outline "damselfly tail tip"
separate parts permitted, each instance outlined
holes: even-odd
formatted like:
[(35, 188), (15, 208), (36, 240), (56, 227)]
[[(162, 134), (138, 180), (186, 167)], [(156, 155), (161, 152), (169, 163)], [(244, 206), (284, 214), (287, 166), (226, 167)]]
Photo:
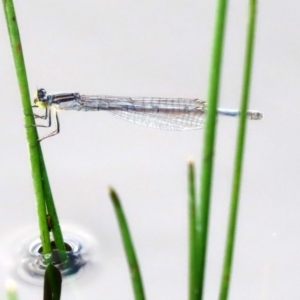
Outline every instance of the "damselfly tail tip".
[(263, 113), (262, 113), (258, 111), (252, 111), (250, 115), (249, 116), (250, 119), (253, 120), (261, 120), (263, 117)]

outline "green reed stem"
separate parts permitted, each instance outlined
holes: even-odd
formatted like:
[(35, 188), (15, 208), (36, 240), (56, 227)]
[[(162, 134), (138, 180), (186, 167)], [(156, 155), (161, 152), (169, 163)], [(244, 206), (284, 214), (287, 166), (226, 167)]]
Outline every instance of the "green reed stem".
[(16, 282), (10, 279), (10, 280), (7, 281), (6, 286), (6, 300), (18, 300), (17, 286)]
[(127, 261), (129, 267), (131, 278), (134, 294), (135, 300), (142, 300), (146, 299), (145, 296), (143, 286), (142, 279), (138, 262), (135, 252), (130, 232), (120, 201), (114, 189), (110, 187), (109, 190), (110, 197), (112, 201), (115, 211), (119, 226), (121, 234), (123, 244), (126, 255)]
[(232, 263), (234, 250), (234, 244), (237, 222), (237, 216), (241, 183), (244, 150), (246, 133), (246, 112), (248, 108), (252, 66), (253, 62), (254, 44), (256, 21), (256, 7), (257, 5), (256, 0), (249, 0), (249, 12), (247, 33), (246, 44), (246, 48), (244, 66), (243, 84), (240, 109), (241, 113), (239, 120), (238, 132), (237, 133), (236, 152), (235, 156), (233, 180), (232, 185), (231, 200), (226, 243), (220, 291), (219, 300), (226, 300), (228, 296), (231, 274)]
[(197, 227), (197, 254), (198, 252), (197, 274), (199, 290), (198, 299), (202, 299), (203, 295), (204, 285), (205, 263), (206, 255), (207, 240), (209, 220), (209, 215), (211, 192), (213, 168), (213, 163), (215, 143), (216, 122), (218, 102), (221, 71), (221, 67), (226, 18), (227, 4), (228, 0), (217, 0), (217, 7), (212, 54), (210, 73), (208, 97), (208, 103), (207, 116), (204, 133), (204, 145), (202, 157), (202, 166), (200, 184), (200, 202), (197, 209)]
[(195, 268), (197, 262), (196, 241), (196, 198), (195, 175), (195, 170), (194, 163), (190, 162), (188, 165), (188, 182), (189, 204), (189, 300), (197, 300), (198, 298), (199, 291), (198, 287), (197, 272), (196, 273), (197, 268)]
[(51, 264), (49, 264), (46, 269), (46, 271), (44, 277), (44, 295), (43, 300), (60, 300), (61, 293), (62, 277), (61, 273), (60, 272), (56, 267)]
[[(14, 6), (12, 0), (3, 0), (3, 5), (10, 41), (20, 92), (26, 131), (31, 167), (31, 171), (36, 199), (38, 217), (39, 221), (40, 236), (44, 254), (48, 254), (51, 253), (50, 237), (46, 219), (47, 209), (49, 209), (53, 219), (54, 228), (60, 227), (57, 221), (53, 212), (54, 203), (52, 206), (51, 202), (52, 196), (50, 198), (51, 192), (40, 144), (38, 140), (37, 128), (31, 125), (35, 124), (31, 105), (26, 70), (19, 31)], [(65, 247), (61, 245), (62, 236), (60, 231), (60, 237), (57, 229), (52, 231), (55, 236), (55, 240), (60, 250), (65, 251)], [(49, 203), (47, 208), (47, 200), (51, 199)]]

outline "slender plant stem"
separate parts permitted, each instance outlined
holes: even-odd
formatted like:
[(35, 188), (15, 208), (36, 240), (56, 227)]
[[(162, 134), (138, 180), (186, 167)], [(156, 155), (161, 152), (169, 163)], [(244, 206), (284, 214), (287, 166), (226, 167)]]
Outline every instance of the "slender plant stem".
[(32, 126), (34, 122), (30, 100), (26, 71), (23, 55), (20, 37), (17, 22), (14, 6), (12, 0), (3, 0), (3, 4), (7, 25), (11, 45), (16, 71), (21, 97), (26, 128), (26, 133), (29, 149), (30, 160), (35, 193), (37, 202), (37, 208), (39, 221), (40, 235), (44, 254), (50, 253), (51, 249), (49, 232), (47, 227), (46, 214), (46, 208), (44, 199), (43, 188), (39, 156), (41, 151), (39, 143), (37, 142), (38, 138), (36, 128)]
[(196, 243), (196, 199), (195, 176), (195, 170), (194, 163), (190, 162), (188, 165), (188, 181), (189, 203), (189, 300), (197, 300), (199, 296), (198, 281), (196, 275), (197, 275), (196, 270), (197, 270), (196, 265), (197, 259), (196, 254), (197, 256), (195, 241)]
[(227, 0), (217, 0), (217, 6), (216, 21), (215, 26), (210, 73), (208, 97), (208, 105), (207, 116), (204, 133), (204, 145), (202, 157), (202, 168), (200, 182), (200, 202), (197, 209), (197, 242), (198, 264), (197, 277), (199, 281), (199, 294), (198, 299), (202, 299), (203, 295), (204, 285), (205, 263), (206, 255), (207, 239), (209, 219), (209, 212), (210, 204), (214, 153), (215, 141), (216, 121), (218, 101), (221, 71), (221, 67), (226, 18), (227, 6)]
[(115, 211), (119, 226), (123, 243), (124, 248), (126, 255), (131, 277), (132, 284), (133, 286), (134, 296), (136, 300), (142, 300), (146, 299), (145, 296), (143, 286), (142, 279), (137, 258), (135, 252), (128, 225), (119, 199), (116, 193), (113, 188), (109, 188), (109, 192)]
[(43, 188), (46, 203), (47, 211), (51, 218), (51, 228), (52, 230), (56, 248), (59, 250), (60, 257), (62, 262), (63, 260), (65, 263), (68, 259), (68, 257), (66, 253), (65, 243), (64, 242), (63, 237), (59, 223), (59, 221), (56, 210), (53, 198), (47, 173), (46, 168), (43, 157), (42, 152), (40, 152), (40, 163), (42, 176)]
[(14, 291), (8, 291), (7, 294), (6, 299), (9, 300), (17, 300), (19, 299), (17, 293)]
[(3, 0), (3, 4), (7, 25), (16, 71), (21, 96), (21, 100), (23, 111), (31, 165), (31, 169), (35, 193), (40, 231), (40, 237), (42, 242), (43, 252), (45, 254), (51, 253), (50, 237), (48, 228), (46, 215), (48, 211), (51, 216), (53, 227), (53, 234), (56, 245), (60, 252), (64, 261), (68, 258), (65, 253), (65, 248), (53, 200), (49, 182), (40, 144), (38, 140), (37, 128), (33, 126), (34, 120), (30, 99), (28, 84), (20, 36), (13, 2), (12, 0)]
[(49, 264), (46, 269), (46, 271), (44, 277), (44, 295), (43, 300), (60, 300), (61, 293), (62, 277), (62, 276), (58, 268), (51, 264)]
[(230, 209), (227, 233), (227, 237), (225, 251), (219, 299), (222, 300), (226, 300), (228, 296), (231, 274), (232, 263), (234, 250), (234, 244), (237, 221), (237, 216), (239, 200), (242, 172), (244, 150), (246, 133), (246, 112), (248, 107), (249, 99), (251, 76), (253, 57), (256, 20), (256, 7), (257, 5), (256, 0), (249, 0), (249, 13), (247, 33), (246, 48), (244, 66), (243, 84), (240, 111), (241, 111), (241, 115), (239, 119), (239, 125), (237, 135), (236, 150), (232, 188)]
[(9, 279), (6, 284), (6, 300), (18, 300), (17, 286), (15, 281), (11, 279)]

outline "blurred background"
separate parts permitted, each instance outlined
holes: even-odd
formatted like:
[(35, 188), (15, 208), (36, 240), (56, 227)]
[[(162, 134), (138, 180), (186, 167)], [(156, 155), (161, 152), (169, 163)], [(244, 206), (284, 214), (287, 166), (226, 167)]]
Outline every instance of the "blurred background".
[[(107, 191), (108, 184), (116, 189), (122, 201), (134, 239), (144, 281), (147, 299), (187, 299), (187, 242), (188, 238), (187, 199), (187, 162), (191, 159), (196, 162), (198, 175), (203, 141), (203, 131), (167, 132), (135, 125), (104, 112), (60, 112), (61, 134), (42, 142), (47, 169), (63, 231), (86, 234), (93, 242), (89, 244), (90, 257), (97, 257), (86, 269), (81, 277), (62, 287), (62, 299), (133, 299), (131, 284), (114, 212)], [(33, 96), (37, 87), (46, 89), (48, 93), (71, 92), (124, 96), (173, 97), (195, 97), (206, 99), (216, 1), (120, 1), (39, 1), (17, 0), (15, 4), (30, 88)], [(299, 299), (300, 295), (300, 217), (299, 151), (300, 141), (295, 134), (300, 125), (299, 111), (300, 77), (299, 1), (266, 0), (258, 2), (258, 17), (250, 108), (262, 111), (265, 119), (248, 123), (245, 158), (230, 298), (234, 300), (247, 299)], [(38, 237), (38, 228), (20, 97), (2, 8), (0, 14), (0, 80), (0, 140), (0, 250), (1, 256), (0, 293), (4, 299), (4, 286), (7, 279), (12, 276), (17, 282), (20, 299), (42, 299), (42, 287), (28, 284), (14, 275), (20, 258), (17, 254), (23, 245), (17, 242), (17, 238)], [(210, 232), (205, 285), (205, 299), (217, 299), (220, 281), (232, 177), (232, 170), (238, 119), (219, 117), (218, 126), (210, 222)], [(229, 5), (220, 102), (221, 107), (237, 108), (240, 100), (248, 2), (234, 0)], [(47, 129), (41, 129), (40, 135), (47, 133)]]

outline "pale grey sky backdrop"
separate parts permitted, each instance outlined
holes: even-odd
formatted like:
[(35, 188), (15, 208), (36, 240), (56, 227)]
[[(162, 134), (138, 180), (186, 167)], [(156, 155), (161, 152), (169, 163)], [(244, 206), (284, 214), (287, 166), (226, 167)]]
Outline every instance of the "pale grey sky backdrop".
[[(62, 299), (132, 299), (131, 285), (114, 214), (107, 192), (107, 185), (113, 185), (121, 197), (130, 225), (141, 266), (148, 299), (169, 300), (187, 299), (187, 194), (186, 165), (189, 158), (196, 160), (198, 172), (203, 141), (203, 131), (178, 132), (165, 132), (132, 124), (105, 113), (61, 112), (61, 134), (42, 143), (50, 179), (63, 229), (67, 226), (81, 229), (97, 241), (92, 250), (97, 253), (98, 261), (94, 263), (94, 275), (89, 277), (88, 272), (75, 282), (64, 286)], [(33, 1), (15, 1), (30, 88), (33, 96), (37, 87), (44, 87), (50, 93), (68, 91), (126, 96), (195, 97), (207, 99), (208, 75), (216, 1)], [(298, 1), (260, 0), (250, 108), (260, 110), (266, 115), (261, 122), (249, 122), (236, 247), (230, 300), (265, 300), (300, 299), (300, 233), (299, 140), (297, 130), (300, 126), (299, 110), (300, 80), (300, 5)], [(18, 248), (14, 239), (22, 230), (31, 235), (33, 228), (37, 228), (36, 215), (19, 93), (3, 13), (1, 8), (0, 29), (1, 88), (0, 93), (1, 137), (0, 160), (0, 214), (1, 258), (0, 290), (3, 298), (3, 285), (15, 267)], [(211, 213), (211, 219), (205, 300), (216, 299), (218, 293), (229, 202), (237, 119), (219, 118)], [(224, 107), (234, 108), (238, 106), (241, 90), (243, 55), (248, 1), (231, 0), (229, 8), (220, 103)], [(41, 299), (42, 287), (32, 287), (18, 280), (20, 299)]]

